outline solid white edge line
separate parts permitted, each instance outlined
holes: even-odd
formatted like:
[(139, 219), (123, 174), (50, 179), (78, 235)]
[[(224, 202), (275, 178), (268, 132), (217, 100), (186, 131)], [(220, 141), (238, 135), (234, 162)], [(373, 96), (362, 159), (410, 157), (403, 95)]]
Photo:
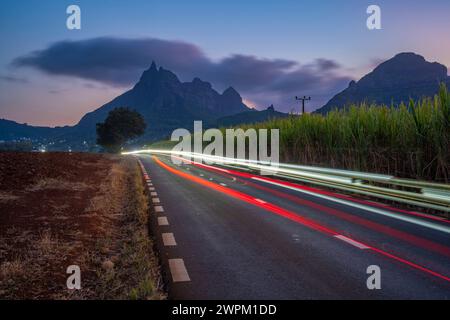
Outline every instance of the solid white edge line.
[(216, 166), (205, 165), (207, 164), (202, 164), (200, 165), (208, 168), (213, 168), (215, 170), (227, 173), (230, 173), (230, 171), (225, 169), (214, 167)]
[(255, 177), (252, 177), (251, 179), (285, 188), (317, 197), (356, 208), (386, 216), (396, 219), (415, 224), (424, 227), (450, 234), (450, 228), (433, 223), (406, 216), (396, 214), (379, 209), (371, 207), (332, 197), (315, 193), (297, 188), (278, 183)]

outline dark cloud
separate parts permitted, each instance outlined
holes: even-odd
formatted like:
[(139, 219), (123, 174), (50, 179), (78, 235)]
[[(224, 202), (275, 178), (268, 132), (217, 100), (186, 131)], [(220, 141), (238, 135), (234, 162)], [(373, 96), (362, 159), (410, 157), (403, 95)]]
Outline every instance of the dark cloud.
[(336, 61), (322, 58), (318, 58), (320, 59), (316, 59), (315, 62), (318, 68), (323, 71), (328, 71), (338, 69), (341, 67)]
[(51, 89), (47, 91), (49, 92), (48, 93), (55, 95), (63, 93), (68, 90), (60, 89)]
[(13, 65), (19, 67), (33, 67), (51, 75), (71, 76), (115, 86), (124, 87), (134, 84), (139, 78), (143, 70), (147, 69), (153, 60), (167, 69), (174, 71), (184, 81), (198, 77), (210, 82), (220, 90), (232, 85), (246, 98), (262, 107), (273, 103), (288, 112), (294, 104), (293, 96), (305, 94), (318, 97), (314, 106), (318, 107), (339, 90), (344, 88), (351, 79), (339, 75), (340, 66), (336, 61), (325, 59), (317, 59), (311, 63), (302, 65), (295, 61), (282, 59), (264, 59), (248, 55), (234, 55), (215, 61), (206, 56), (200, 48), (190, 43), (149, 38), (141, 39), (128, 39), (103, 37), (77, 41), (61, 41), (53, 44), (46, 48), (15, 59)]
[(34, 67), (49, 74), (56, 75), (72, 76), (106, 83), (118, 86), (126, 86), (136, 81), (144, 69), (148, 68), (153, 58), (163, 65), (169, 65), (173, 68), (184, 70), (199, 60), (204, 60), (203, 54), (196, 46), (182, 42), (153, 39), (131, 39), (109, 38), (104, 37), (78, 41), (61, 41), (53, 44), (46, 48), (18, 58), (13, 61), (14, 66), (29, 66)]
[(21, 77), (19, 77), (11, 75), (0, 75), (0, 80), (8, 82), (21, 83), (29, 83), (29, 80), (25, 78)]
[(206, 75), (211, 80), (227, 86), (234, 86), (242, 90), (254, 91), (267, 86), (274, 81), (289, 72), (288, 70), (296, 66), (298, 64), (293, 61), (277, 59), (273, 60), (266, 59), (262, 59), (252, 56), (234, 55), (221, 60), (216, 63), (211, 63), (205, 71)]

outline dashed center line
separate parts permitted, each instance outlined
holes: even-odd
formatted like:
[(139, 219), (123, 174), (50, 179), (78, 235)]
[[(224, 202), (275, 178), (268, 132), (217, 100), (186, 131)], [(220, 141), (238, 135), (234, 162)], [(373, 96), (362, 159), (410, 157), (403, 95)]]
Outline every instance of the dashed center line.
[(335, 235), (334, 237), (343, 241), (356, 247), (360, 249), (370, 249), (369, 247), (359, 242), (342, 235)]

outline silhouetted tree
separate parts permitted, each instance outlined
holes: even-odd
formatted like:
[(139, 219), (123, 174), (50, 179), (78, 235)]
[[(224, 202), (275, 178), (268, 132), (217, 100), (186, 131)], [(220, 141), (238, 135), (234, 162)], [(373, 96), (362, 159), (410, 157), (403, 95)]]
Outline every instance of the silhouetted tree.
[(142, 116), (137, 112), (128, 108), (118, 107), (109, 112), (108, 116), (103, 123), (97, 123), (96, 127), (97, 135), (97, 143), (110, 152), (118, 152), (124, 143), (131, 139), (135, 138), (141, 135), (145, 132), (146, 124)]

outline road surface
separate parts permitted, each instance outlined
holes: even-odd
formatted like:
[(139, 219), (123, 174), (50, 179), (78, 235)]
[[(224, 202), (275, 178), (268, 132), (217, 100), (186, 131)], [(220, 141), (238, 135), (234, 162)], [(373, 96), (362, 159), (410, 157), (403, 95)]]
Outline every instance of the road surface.
[[(152, 230), (161, 254), (164, 274), (168, 282), (170, 299), (450, 299), (450, 223), (446, 221), (410, 212), (387, 208), (383, 205), (338, 195), (312, 188), (228, 168), (202, 165), (186, 162), (180, 165), (173, 164), (168, 156), (138, 155), (148, 178), (148, 186), (154, 211), (151, 218)], [(374, 278), (372, 268), (379, 269), (379, 282)], [(379, 212), (366, 210), (358, 205), (375, 207)], [(368, 282), (372, 285), (382, 285), (380, 289), (368, 289)]]

